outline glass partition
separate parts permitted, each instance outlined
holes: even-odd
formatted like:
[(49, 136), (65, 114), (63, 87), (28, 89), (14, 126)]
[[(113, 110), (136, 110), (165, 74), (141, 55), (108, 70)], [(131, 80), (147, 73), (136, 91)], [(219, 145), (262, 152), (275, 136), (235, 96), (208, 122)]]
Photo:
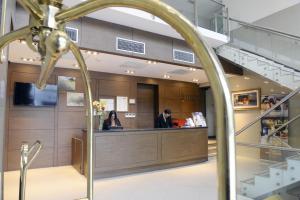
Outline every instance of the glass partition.
[(212, 31), (223, 34), (227, 34), (227, 19), (226, 21), (227, 15), (227, 10), (223, 4), (213, 0), (204, 0), (206, 1), (200, 0), (195, 0), (196, 4), (197, 18), (197, 25), (200, 27), (211, 30)]
[(239, 48), (259, 55), (290, 67), (300, 71), (300, 59), (299, 55), (300, 51), (300, 38), (286, 37), (282, 35), (250, 27), (246, 26), (241, 26), (238, 22), (230, 21), (230, 25), (233, 29), (231, 32), (231, 45), (235, 46)]
[[(300, 122), (299, 107), (299, 93), (288, 100), (288, 101), (278, 106), (270, 113), (240, 134), (237, 138), (237, 161), (238, 193), (242, 199), (248, 199), (262, 200), (269, 197), (278, 196), (284, 200), (291, 200), (299, 198), (300, 190), (300, 153), (299, 126)], [(264, 111), (271, 108), (283, 98), (283, 94), (279, 95), (262, 95), (261, 102), (261, 109)]]
[[(238, 194), (239, 195), (247, 199), (262, 200), (277, 195), (281, 199), (285, 200), (296, 199), (299, 194), (300, 188), (300, 175), (298, 172), (300, 168), (300, 150), (296, 151), (288, 150), (279, 150), (268, 148), (255, 147), (251, 147), (246, 145), (237, 145), (238, 155), (237, 160)], [(282, 161), (278, 161), (263, 159), (260, 158), (260, 154), (265, 151), (272, 151), (273, 155), (277, 154), (281, 154)], [(241, 156), (240, 152), (248, 152), (252, 152), (250, 157)]]
[(215, 0), (193, 0), (195, 1), (187, 0), (162, 0), (166, 3), (174, 7), (186, 17), (193, 23), (198, 26), (209, 30), (223, 34), (227, 34), (228, 32), (227, 19), (228, 14), (227, 10), (224, 5), (220, 2)]

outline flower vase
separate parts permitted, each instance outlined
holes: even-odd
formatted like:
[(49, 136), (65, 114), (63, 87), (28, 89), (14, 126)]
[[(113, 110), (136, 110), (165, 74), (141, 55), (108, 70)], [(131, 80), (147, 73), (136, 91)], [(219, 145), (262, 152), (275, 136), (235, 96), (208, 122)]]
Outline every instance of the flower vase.
[(105, 116), (104, 117), (104, 112), (100, 112), (98, 113), (99, 119), (99, 126), (98, 127), (99, 131), (101, 131), (103, 127), (104, 118)]

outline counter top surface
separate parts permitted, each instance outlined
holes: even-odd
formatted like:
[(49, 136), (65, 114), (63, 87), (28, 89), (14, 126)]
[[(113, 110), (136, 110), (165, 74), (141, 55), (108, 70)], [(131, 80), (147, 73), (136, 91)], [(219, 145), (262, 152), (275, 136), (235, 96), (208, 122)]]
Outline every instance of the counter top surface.
[[(142, 132), (146, 131), (144, 132), (151, 131), (168, 131), (185, 130), (201, 129), (205, 129), (208, 127), (192, 127), (190, 128), (155, 128), (139, 129), (122, 129), (106, 130), (100, 130), (102, 131), (97, 130), (93, 130), (94, 133), (112, 133), (129, 132)], [(86, 132), (86, 129), (83, 129), (83, 132)]]

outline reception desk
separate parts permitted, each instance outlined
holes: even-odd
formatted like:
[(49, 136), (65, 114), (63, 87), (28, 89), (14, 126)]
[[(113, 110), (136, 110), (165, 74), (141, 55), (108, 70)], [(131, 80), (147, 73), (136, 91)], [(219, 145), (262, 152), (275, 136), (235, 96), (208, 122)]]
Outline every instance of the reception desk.
[[(149, 129), (102, 131), (95, 131), (94, 134), (95, 139), (94, 154), (94, 175), (96, 178), (117, 176), (127, 174), (156, 170), (202, 162), (207, 161), (208, 157), (208, 149), (207, 128), (179, 128), (177, 129)], [(78, 168), (78, 162), (83, 161), (86, 170), (86, 131), (83, 130), (82, 140), (83, 142), (83, 151), (73, 152), (73, 165)], [(78, 153), (83, 152), (83, 158), (78, 157)], [(80, 171), (84, 173), (85, 169)], [(77, 166), (76, 164), (75, 160), (77, 160)]]

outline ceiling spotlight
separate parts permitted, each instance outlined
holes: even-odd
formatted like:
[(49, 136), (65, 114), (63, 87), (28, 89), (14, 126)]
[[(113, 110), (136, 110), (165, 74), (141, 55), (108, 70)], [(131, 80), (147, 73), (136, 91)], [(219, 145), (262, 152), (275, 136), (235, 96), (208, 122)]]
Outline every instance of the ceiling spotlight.
[(94, 51), (86, 50), (85, 53), (91, 55), (98, 55), (98, 52)]
[(157, 62), (155, 61), (147, 60), (147, 64), (157, 64)]
[(193, 79), (193, 82), (199, 82), (199, 79)]
[(136, 73), (132, 70), (126, 70), (125, 72), (128, 74), (133, 74)]
[(165, 74), (164, 77), (165, 79), (169, 79), (171, 77), (169, 75)]
[(269, 84), (269, 81), (264, 81), (265, 84)]
[(246, 76), (243, 78), (246, 80), (250, 80), (250, 78)]
[(286, 92), (282, 91), (281, 94), (286, 94)]
[(21, 57), (21, 60), (25, 62), (32, 62), (36, 60), (32, 58), (27, 58)]
[(196, 69), (194, 68), (189, 68), (190, 71), (196, 71)]

